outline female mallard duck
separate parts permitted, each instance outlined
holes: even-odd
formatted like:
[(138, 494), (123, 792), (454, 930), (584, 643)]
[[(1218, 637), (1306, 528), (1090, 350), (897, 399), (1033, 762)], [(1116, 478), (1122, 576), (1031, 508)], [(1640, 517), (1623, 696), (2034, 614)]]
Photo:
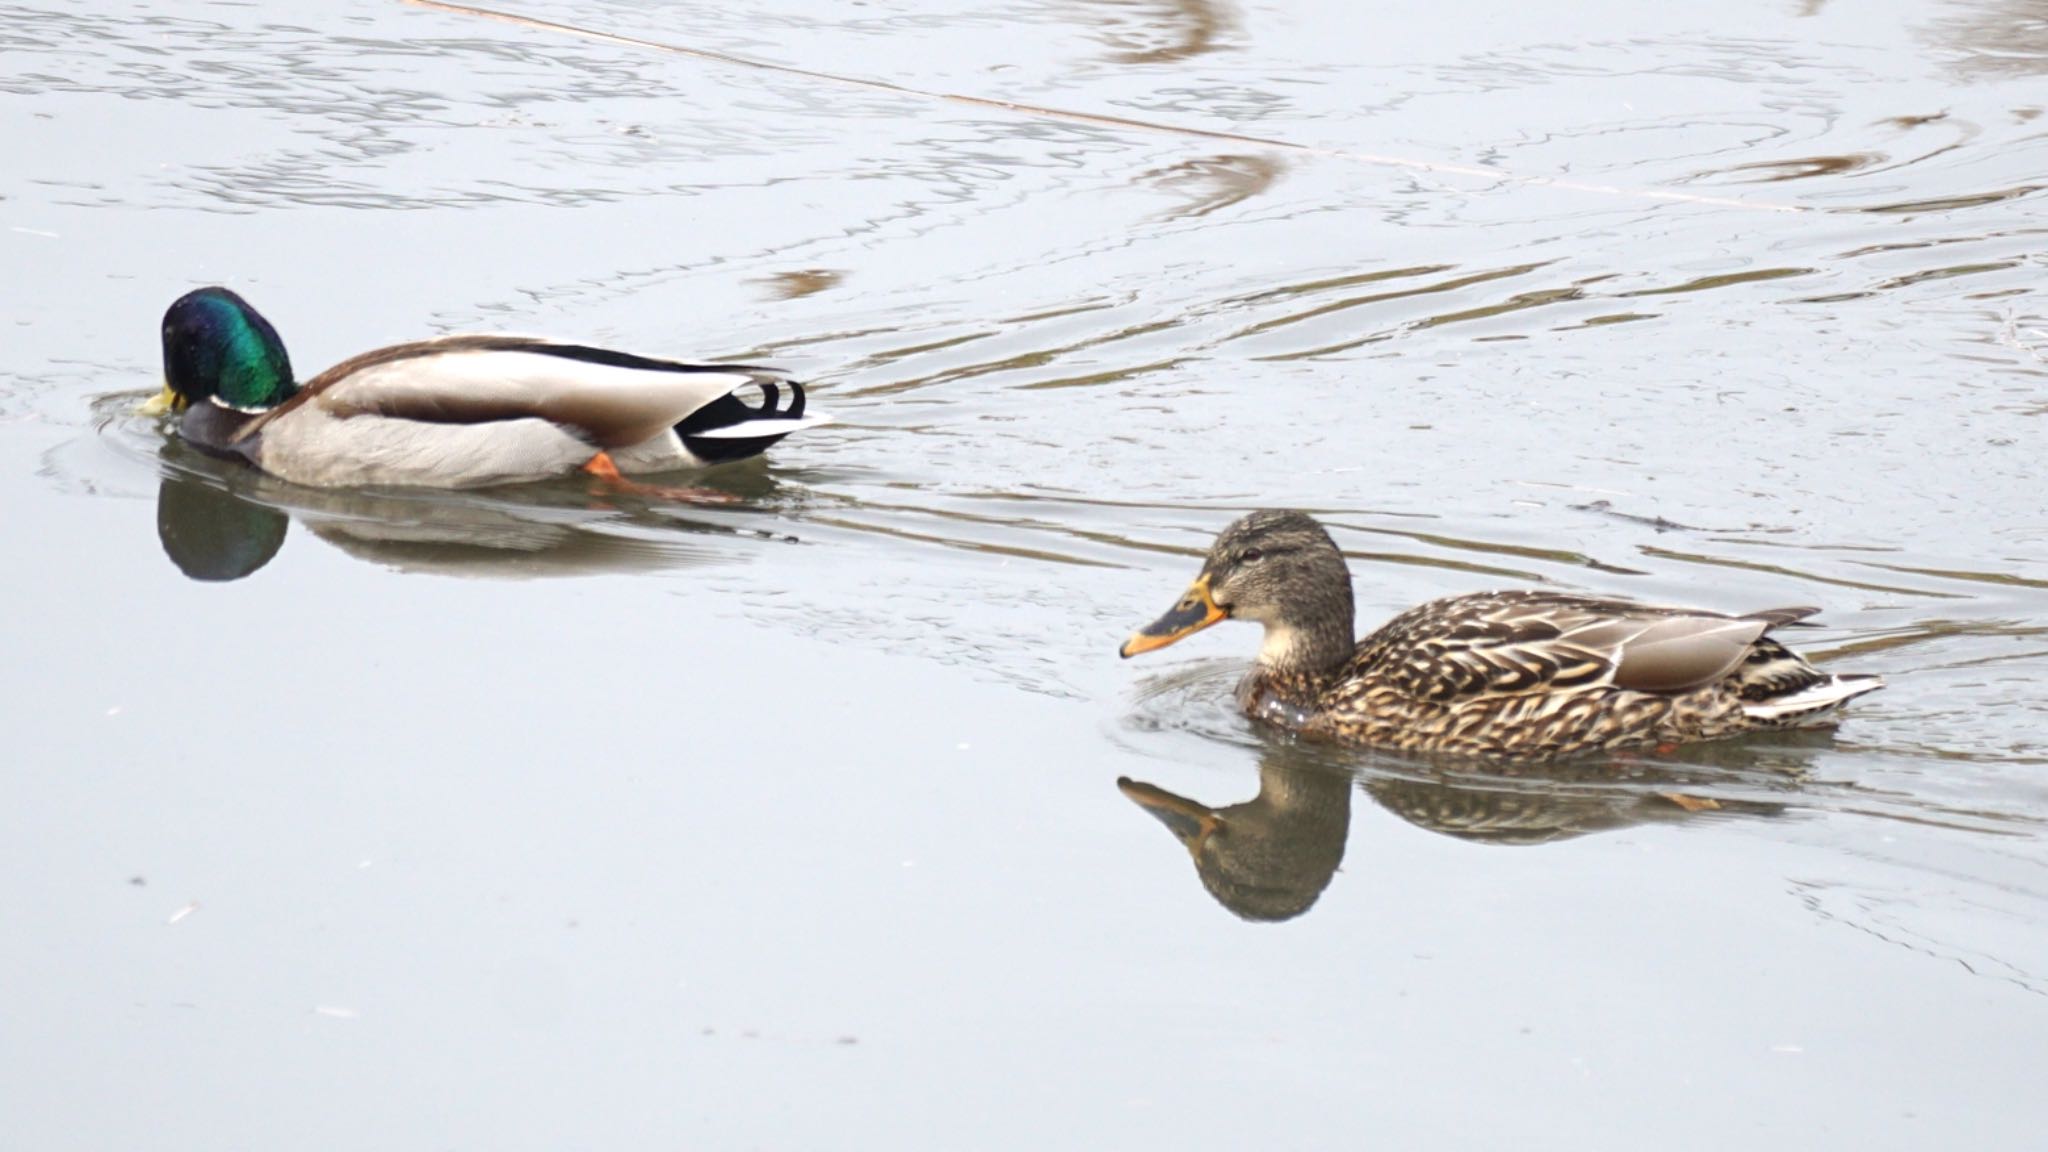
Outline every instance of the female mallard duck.
[[(311, 486), (399, 485), (462, 488), (540, 479), (584, 469), (603, 475), (694, 467), (753, 456), (792, 432), (824, 420), (806, 413), (803, 386), (767, 368), (694, 365), (533, 338), (494, 335), (454, 336), (378, 349), (344, 361), (302, 385), (296, 383), (283, 343), (272, 326), (236, 293), (217, 286), (187, 293), (168, 308), (162, 330), (166, 388), (144, 411), (181, 410), (180, 435), (209, 453), (242, 458), (283, 479)], [(758, 408), (734, 393), (752, 385), (763, 395)], [(778, 406), (784, 385), (792, 395), (787, 409)]]
[(1122, 645), (1125, 658), (1167, 645), (1228, 617), (1258, 621), (1266, 632), (1258, 662), (1239, 687), (1239, 702), (1249, 714), (1317, 736), (1409, 751), (1541, 757), (1632, 745), (1692, 742), (1822, 721), (1851, 698), (1884, 686), (1880, 676), (1825, 674), (1764, 633), (1817, 612), (1814, 608), (1776, 609), (1739, 616), (1540, 591), (1484, 593), (1437, 600), (1411, 609), (1354, 644), (1351, 580), (1342, 554), (1319, 523), (1297, 512), (1258, 511), (1222, 532), (1192, 587), (1175, 607)]

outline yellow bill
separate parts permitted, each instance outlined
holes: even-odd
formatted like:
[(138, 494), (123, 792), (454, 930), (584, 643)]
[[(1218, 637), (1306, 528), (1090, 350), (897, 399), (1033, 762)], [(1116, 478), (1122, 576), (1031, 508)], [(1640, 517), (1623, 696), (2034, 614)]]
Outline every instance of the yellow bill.
[(186, 406), (185, 398), (174, 392), (166, 382), (158, 394), (143, 403), (137, 410), (138, 414), (149, 416), (156, 416), (169, 412), (182, 411)]
[(1169, 645), (1226, 618), (1211, 596), (1208, 575), (1204, 574), (1194, 582), (1176, 605), (1157, 620), (1133, 634), (1120, 649), (1120, 655), (1125, 658)]

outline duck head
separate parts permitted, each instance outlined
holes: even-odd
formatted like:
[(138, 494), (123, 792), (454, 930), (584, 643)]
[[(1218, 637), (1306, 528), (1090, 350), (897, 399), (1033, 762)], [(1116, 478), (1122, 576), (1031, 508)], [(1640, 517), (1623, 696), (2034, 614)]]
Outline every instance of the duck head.
[(1266, 635), (1260, 663), (1277, 668), (1308, 668), (1347, 658), (1352, 648), (1353, 599), (1349, 572), (1341, 553), (1322, 525), (1303, 513), (1259, 510), (1227, 526), (1211, 547), (1200, 574), (1173, 609), (1132, 635), (1119, 650), (1125, 658), (1172, 644), (1226, 618), (1262, 623)]
[(222, 287), (206, 287), (187, 293), (169, 306), (162, 323), (162, 342), (165, 383), (161, 393), (142, 408), (145, 413), (183, 410), (193, 403), (209, 401), (241, 411), (254, 412), (276, 406), (297, 390), (284, 344), (272, 325), (235, 292)]

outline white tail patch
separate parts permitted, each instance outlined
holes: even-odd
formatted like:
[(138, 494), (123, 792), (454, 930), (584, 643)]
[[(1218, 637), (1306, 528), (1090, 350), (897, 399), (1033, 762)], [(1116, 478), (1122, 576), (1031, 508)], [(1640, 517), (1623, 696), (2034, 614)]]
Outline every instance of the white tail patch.
[(1883, 688), (1885, 684), (1882, 677), (1874, 675), (1834, 676), (1822, 683), (1798, 692), (1764, 701), (1742, 704), (1745, 716), (1758, 721), (1782, 721), (1831, 711), (1857, 696)]
[(766, 416), (747, 419), (735, 424), (688, 433), (693, 438), (720, 439), (750, 439), (768, 435), (779, 435), (832, 422), (832, 417), (821, 414), (807, 414), (798, 418), (784, 415)]

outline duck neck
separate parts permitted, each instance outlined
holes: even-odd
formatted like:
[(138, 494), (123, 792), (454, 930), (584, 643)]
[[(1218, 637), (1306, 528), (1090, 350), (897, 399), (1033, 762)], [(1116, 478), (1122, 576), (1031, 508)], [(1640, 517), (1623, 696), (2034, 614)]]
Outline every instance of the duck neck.
[(1296, 763), (1279, 754), (1269, 753), (1262, 758), (1260, 766), (1260, 791), (1255, 803), (1305, 823), (1333, 820), (1340, 823), (1348, 822), (1352, 776), (1318, 763)]
[(189, 406), (180, 422), (181, 437), (189, 443), (210, 454), (230, 457), (244, 454), (237, 446), (244, 430), (259, 415), (233, 410), (206, 400)]
[(1264, 640), (1258, 659), (1259, 668), (1265, 672), (1319, 684), (1336, 676), (1352, 656), (1355, 646), (1349, 614), (1333, 615), (1309, 621), (1275, 621), (1266, 624)]

